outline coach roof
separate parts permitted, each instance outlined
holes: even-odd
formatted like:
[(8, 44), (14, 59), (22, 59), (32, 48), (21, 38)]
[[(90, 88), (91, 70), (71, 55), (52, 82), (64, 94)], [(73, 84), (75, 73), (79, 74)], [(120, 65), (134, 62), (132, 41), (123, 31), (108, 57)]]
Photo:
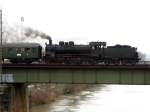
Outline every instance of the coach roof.
[(42, 46), (40, 44), (36, 43), (5, 43), (1, 45), (3, 46), (1, 47), (35, 47)]

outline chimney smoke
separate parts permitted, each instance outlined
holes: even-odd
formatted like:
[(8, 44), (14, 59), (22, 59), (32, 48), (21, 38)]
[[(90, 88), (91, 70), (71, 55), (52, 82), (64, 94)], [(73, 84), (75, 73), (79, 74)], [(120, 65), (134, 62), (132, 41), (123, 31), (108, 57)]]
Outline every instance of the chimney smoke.
[(45, 33), (41, 31), (33, 29), (34, 28), (28, 27), (27, 27), (20, 25), (17, 24), (9, 25), (6, 23), (4, 23), (3, 28), (3, 40), (4, 44), (6, 42), (22, 42), (28, 40), (29, 38), (32, 39), (36, 39), (38, 37), (42, 38), (40, 39), (45, 39), (49, 40), (50, 38), (50, 36), (49, 36)]

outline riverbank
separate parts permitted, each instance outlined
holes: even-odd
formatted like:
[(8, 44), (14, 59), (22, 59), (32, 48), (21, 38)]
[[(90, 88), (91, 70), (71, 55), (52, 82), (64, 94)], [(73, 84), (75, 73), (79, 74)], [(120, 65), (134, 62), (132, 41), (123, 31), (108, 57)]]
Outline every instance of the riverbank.
[(83, 90), (85, 90), (93, 85), (83, 84), (40, 84), (40, 85), (38, 84), (36, 85), (30, 85), (29, 87), (30, 105), (31, 107), (44, 104), (48, 104), (54, 102), (59, 96), (67, 94), (74, 94)]

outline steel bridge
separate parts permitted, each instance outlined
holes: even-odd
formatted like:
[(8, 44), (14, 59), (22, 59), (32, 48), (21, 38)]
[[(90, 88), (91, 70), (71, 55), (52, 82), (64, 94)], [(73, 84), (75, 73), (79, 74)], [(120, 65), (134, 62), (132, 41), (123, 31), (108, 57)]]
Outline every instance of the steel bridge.
[(146, 64), (140, 65), (91, 65), (56, 65), (36, 64), (32, 64), (28, 65), (24, 64), (3, 64), (2, 67), (2, 74), (0, 78), (0, 82), (3, 83), (69, 83), (74, 84), (78, 83), (95, 84), (150, 84), (150, 65)]
[(79, 83), (94, 84), (131, 84), (150, 85), (150, 64), (132, 65), (56, 65), (36, 64), (32, 64), (28, 65), (24, 64), (3, 64), (2, 67), (2, 74), (0, 74), (0, 84), (11, 84), (12, 88), (10, 92), (14, 93), (12, 97), (14, 99), (12, 104), (12, 108), (13, 108), (12, 112), (29, 112), (28, 105), (29, 105), (28, 100), (27, 84), (34, 83), (60, 83), (75, 84)]

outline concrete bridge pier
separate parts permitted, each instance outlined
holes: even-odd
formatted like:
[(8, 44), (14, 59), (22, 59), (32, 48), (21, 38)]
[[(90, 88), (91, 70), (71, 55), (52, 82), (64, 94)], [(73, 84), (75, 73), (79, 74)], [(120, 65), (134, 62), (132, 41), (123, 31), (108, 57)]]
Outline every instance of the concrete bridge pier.
[(16, 83), (18, 84), (13, 84), (13, 103), (12, 101), (13, 107), (12, 105), (13, 109), (13, 112), (29, 112), (29, 101), (28, 96), (27, 85), (23, 83)]

